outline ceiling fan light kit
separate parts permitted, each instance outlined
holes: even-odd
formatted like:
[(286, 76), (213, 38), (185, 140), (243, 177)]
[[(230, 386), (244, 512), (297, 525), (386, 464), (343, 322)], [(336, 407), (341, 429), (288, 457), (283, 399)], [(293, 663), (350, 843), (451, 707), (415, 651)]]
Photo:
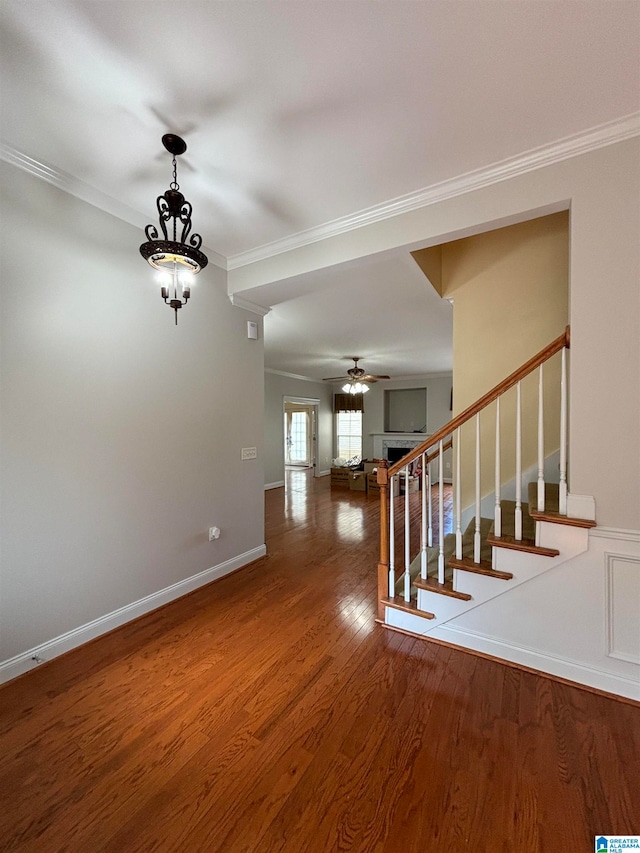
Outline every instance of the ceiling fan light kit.
[(358, 382), (350, 382), (352, 383), (347, 383), (342, 387), (342, 391), (346, 393), (354, 394), (363, 394), (368, 392), (369, 388), (366, 384)]
[[(140, 245), (140, 253), (159, 274), (162, 299), (174, 310), (176, 326), (179, 309), (186, 304), (191, 294), (191, 284), (194, 276), (208, 264), (208, 258), (200, 249), (203, 237), (195, 233), (191, 234), (192, 224), (192, 206), (181, 193), (177, 178), (177, 168), (176, 157), (184, 153), (187, 147), (183, 139), (175, 134), (165, 134), (161, 139), (166, 150), (173, 155), (173, 179), (169, 187), (156, 201), (160, 227), (164, 239), (160, 239), (158, 229), (152, 224), (147, 225), (145, 232), (148, 241)], [(173, 222), (172, 231), (168, 233), (167, 224), (171, 218)], [(178, 238), (178, 220), (182, 227)]]
[(354, 367), (347, 369), (347, 376), (325, 378), (323, 381), (336, 381), (346, 379), (346, 384), (342, 386), (343, 393), (358, 394), (364, 394), (370, 389), (365, 382), (375, 382), (382, 379), (390, 379), (389, 375), (377, 375), (367, 374), (366, 371), (358, 366), (359, 357), (350, 357), (354, 362)]

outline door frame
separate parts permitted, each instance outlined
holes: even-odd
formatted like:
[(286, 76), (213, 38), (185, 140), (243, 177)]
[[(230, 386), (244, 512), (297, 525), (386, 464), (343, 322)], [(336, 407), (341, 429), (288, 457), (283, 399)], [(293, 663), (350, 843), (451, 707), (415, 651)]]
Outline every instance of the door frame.
[[(287, 404), (290, 403), (307, 407), (311, 410), (311, 465), (314, 477), (318, 477), (318, 427), (320, 398), (310, 398), (287, 395), (283, 395), (283, 415), (282, 422), (284, 426), (284, 419)], [(283, 466), (286, 465), (284, 430), (281, 446), (283, 457)]]

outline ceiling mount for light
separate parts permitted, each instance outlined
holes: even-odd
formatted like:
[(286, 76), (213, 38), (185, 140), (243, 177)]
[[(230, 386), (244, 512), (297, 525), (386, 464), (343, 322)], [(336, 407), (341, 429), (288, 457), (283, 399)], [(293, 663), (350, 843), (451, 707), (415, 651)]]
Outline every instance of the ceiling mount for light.
[[(173, 155), (173, 179), (168, 189), (156, 201), (159, 217), (159, 223), (164, 239), (159, 239), (158, 229), (152, 224), (147, 225), (145, 232), (148, 241), (140, 246), (140, 253), (161, 275), (161, 295), (165, 302), (174, 310), (176, 326), (178, 309), (187, 303), (190, 296), (191, 278), (208, 264), (208, 259), (200, 249), (202, 238), (199, 234), (194, 233), (190, 235), (192, 224), (191, 219), (192, 207), (181, 192), (177, 180), (177, 168), (176, 157), (184, 153), (187, 147), (183, 139), (175, 134), (165, 134), (161, 139), (166, 150)], [(167, 222), (173, 218), (173, 225), (171, 235), (167, 229)], [(182, 226), (180, 236), (178, 240), (178, 220)]]

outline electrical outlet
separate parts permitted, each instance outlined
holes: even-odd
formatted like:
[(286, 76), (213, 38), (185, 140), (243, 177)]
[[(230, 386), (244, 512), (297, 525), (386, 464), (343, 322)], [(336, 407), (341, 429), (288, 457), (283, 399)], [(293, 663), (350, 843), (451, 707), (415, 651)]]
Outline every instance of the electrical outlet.
[(219, 538), (221, 532), (219, 528), (215, 526), (213, 526), (209, 528), (209, 541), (211, 541), (215, 540)]
[(257, 459), (257, 451), (256, 447), (250, 447), (248, 448), (242, 448), (241, 453), (241, 460), (243, 461)]

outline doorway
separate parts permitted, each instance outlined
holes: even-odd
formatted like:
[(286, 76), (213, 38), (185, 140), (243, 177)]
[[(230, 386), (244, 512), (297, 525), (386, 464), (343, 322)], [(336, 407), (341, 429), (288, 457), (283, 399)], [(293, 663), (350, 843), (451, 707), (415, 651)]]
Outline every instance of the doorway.
[(310, 469), (313, 476), (315, 476), (317, 457), (317, 432), (319, 400), (307, 398), (299, 398), (284, 396), (284, 445), (283, 449), (285, 470), (304, 469)]

